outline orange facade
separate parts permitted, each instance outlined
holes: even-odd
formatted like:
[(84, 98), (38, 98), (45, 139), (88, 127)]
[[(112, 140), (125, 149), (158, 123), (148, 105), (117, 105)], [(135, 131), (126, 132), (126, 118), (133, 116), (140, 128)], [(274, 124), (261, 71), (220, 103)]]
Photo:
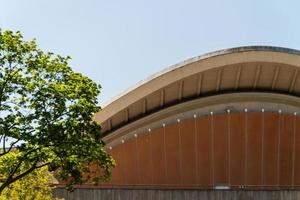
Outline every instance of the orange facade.
[(144, 133), (113, 147), (110, 152), (118, 164), (113, 171), (111, 181), (105, 185), (111, 187), (172, 188), (212, 188), (216, 186), (228, 186), (232, 188), (287, 188), (300, 186), (300, 118), (294, 115), (271, 112), (237, 112), (203, 116), (173, 123)]

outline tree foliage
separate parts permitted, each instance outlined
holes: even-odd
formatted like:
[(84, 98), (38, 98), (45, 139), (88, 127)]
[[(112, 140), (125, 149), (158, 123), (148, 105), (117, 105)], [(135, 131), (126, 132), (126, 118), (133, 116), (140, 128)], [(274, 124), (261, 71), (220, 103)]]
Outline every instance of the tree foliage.
[[(16, 200), (59, 200), (52, 195), (52, 190), (55, 188), (49, 184), (53, 182), (53, 175), (49, 173), (46, 167), (43, 167), (32, 172), (32, 173), (25, 177), (16, 181), (5, 188), (0, 196), (0, 200), (5, 200), (9, 199)], [(0, 162), (0, 169), (2, 173), (6, 171), (7, 166), (7, 162), (12, 163), (8, 161), (13, 161), (18, 155), (14, 151), (13, 153), (9, 153), (1, 157)], [(21, 169), (27, 169), (22, 166)]]
[(50, 171), (54, 171), (71, 186), (87, 180), (83, 174), (90, 171), (86, 164), (96, 161), (101, 169), (101, 179), (107, 179), (114, 164), (113, 158), (104, 151), (104, 144), (101, 140), (101, 127), (93, 119), (93, 114), (99, 111), (97, 97), (100, 92), (100, 87), (87, 77), (79, 73), (75, 73), (68, 64), (70, 57), (64, 57), (38, 49), (35, 40), (25, 42), (20, 32), (0, 31), (0, 142), (2, 149), (0, 156), (4, 156), (13, 150), (18, 151), (18, 156), (8, 162), (5, 177), (0, 180), (0, 193), (7, 186), (23, 177), (44, 166), (48, 166)]

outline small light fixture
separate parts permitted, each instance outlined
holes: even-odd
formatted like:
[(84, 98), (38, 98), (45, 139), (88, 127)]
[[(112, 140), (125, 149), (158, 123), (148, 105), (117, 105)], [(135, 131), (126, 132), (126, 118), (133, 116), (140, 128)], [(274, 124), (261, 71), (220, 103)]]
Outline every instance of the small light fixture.
[(165, 127), (165, 123), (163, 123), (162, 126)]
[(217, 190), (229, 190), (230, 188), (230, 186), (228, 185), (218, 185), (214, 186), (214, 189)]
[(148, 132), (151, 132), (151, 128), (150, 129), (149, 127)]
[(264, 112), (265, 111), (263, 107), (261, 111)]
[(125, 142), (125, 140), (123, 138), (122, 141), (121, 141), (123, 145)]
[(227, 109), (227, 113), (230, 113), (231, 112), (230, 109)]
[(180, 121), (179, 117), (177, 120), (178, 124)]
[(212, 112), (211, 110), (210, 115), (213, 115), (213, 111)]
[(282, 112), (281, 108), (280, 110), (279, 108), (278, 113), (281, 114)]
[(198, 116), (195, 114), (194, 113), (193, 118), (196, 118)]
[(295, 117), (297, 114), (297, 112), (294, 112)]
[(248, 109), (246, 108), (243, 110), (246, 112), (248, 112)]
[(109, 150), (112, 150), (112, 146), (109, 146)]
[(136, 139), (138, 135), (135, 133), (134, 136)]

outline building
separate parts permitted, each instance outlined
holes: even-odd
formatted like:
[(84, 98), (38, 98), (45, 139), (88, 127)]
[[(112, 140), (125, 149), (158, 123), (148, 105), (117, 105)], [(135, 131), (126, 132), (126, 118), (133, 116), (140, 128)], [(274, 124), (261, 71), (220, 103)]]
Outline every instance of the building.
[(99, 197), (111, 199), (296, 199), (300, 197), (300, 120), (300, 51), (285, 48), (261, 46), (250, 46), (221, 50), (190, 59), (159, 72), (122, 94), (103, 107), (103, 110), (94, 116), (102, 125), (107, 150), (118, 161), (110, 182), (98, 186), (84, 185), (71, 194), (59, 189), (55, 193), (70, 199), (75, 198), (95, 199)]

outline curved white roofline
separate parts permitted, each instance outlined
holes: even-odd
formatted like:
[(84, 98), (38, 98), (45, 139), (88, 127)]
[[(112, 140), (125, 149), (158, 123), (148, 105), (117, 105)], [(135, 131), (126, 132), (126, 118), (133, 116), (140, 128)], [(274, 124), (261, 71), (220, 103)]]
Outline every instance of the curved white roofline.
[(243, 46), (241, 47), (237, 47), (219, 50), (208, 53), (203, 54), (199, 56), (193, 57), (165, 68), (158, 72), (153, 74), (141, 81), (122, 92), (101, 105), (102, 109), (103, 109), (109, 105), (123, 96), (127, 94), (136, 89), (142, 85), (146, 84), (152, 80), (160, 76), (176, 69), (182, 67), (191, 63), (195, 62), (209, 58), (226, 54), (237, 53), (237, 52), (258, 51), (265, 51), (278, 52), (291, 54), (300, 55), (300, 51), (295, 49), (281, 47), (269, 46)]
[(169, 85), (177, 81), (181, 80), (194, 74), (201, 73), (208, 70), (224, 66), (245, 63), (258, 62), (290, 65), (300, 69), (300, 51), (297, 50), (279, 47), (265, 46), (247, 46), (243, 47), (239, 47), (221, 50), (206, 54), (186, 60), (165, 69), (155, 74), (140, 82), (103, 105), (102, 111), (96, 113), (95, 120), (102, 123), (112, 117), (117, 113), (123, 110), (132, 104), (142, 99), (156, 91)]

